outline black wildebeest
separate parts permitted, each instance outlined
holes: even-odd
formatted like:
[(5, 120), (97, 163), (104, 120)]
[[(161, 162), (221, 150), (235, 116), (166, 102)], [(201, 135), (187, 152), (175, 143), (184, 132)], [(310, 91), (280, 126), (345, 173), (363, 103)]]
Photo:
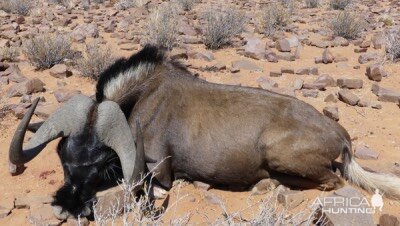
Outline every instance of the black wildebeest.
[[(196, 77), (178, 63), (166, 59), (162, 51), (155, 47), (148, 46), (128, 59), (120, 59), (101, 74), (97, 85), (96, 102), (85, 96), (75, 97), (63, 106), (44, 122), (33, 136), (26, 149), (22, 148), (23, 137), (36, 103), (32, 105), (30, 111), (24, 118), (14, 137), (10, 149), (10, 163), (20, 165), (31, 160), (43, 149), (48, 142), (58, 137), (62, 137), (58, 147), (58, 153), (63, 166), (65, 177), (65, 185), (57, 191), (53, 205), (61, 212), (76, 216), (89, 214), (88, 200), (92, 199), (97, 188), (105, 177), (105, 173), (121, 165), (124, 178), (128, 181), (135, 179), (144, 168), (145, 163), (151, 171), (158, 163), (156, 179), (157, 183), (166, 189), (170, 188), (175, 178), (183, 178), (193, 181), (201, 181), (215, 185), (227, 185), (231, 187), (250, 186), (265, 178), (274, 177), (287, 184), (298, 187), (316, 187), (327, 190), (338, 188), (343, 184), (343, 180), (332, 171), (333, 162), (342, 154), (345, 176), (352, 182), (369, 190), (376, 188), (391, 196), (400, 197), (400, 181), (397, 177), (364, 171), (357, 163), (352, 156), (350, 135), (336, 122), (324, 116), (308, 104), (295, 98), (255, 88), (216, 84), (209, 83)], [(143, 137), (144, 148), (135, 148), (134, 137)], [(136, 128), (140, 123), (142, 130)], [(140, 136), (137, 131), (143, 131)]]

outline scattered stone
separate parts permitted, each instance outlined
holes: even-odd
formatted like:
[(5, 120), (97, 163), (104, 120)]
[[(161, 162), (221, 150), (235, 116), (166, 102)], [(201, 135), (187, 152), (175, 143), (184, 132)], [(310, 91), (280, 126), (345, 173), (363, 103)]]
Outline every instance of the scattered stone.
[(380, 32), (372, 36), (371, 40), (374, 48), (377, 49), (381, 49), (385, 43), (385, 38), (382, 32)]
[(336, 83), (334, 79), (330, 76), (326, 74), (320, 76), (311, 84), (307, 83), (303, 84), (303, 89), (314, 89), (325, 90), (327, 86), (328, 87), (332, 87), (336, 86)]
[(265, 59), (269, 62), (276, 63), (279, 61), (278, 57), (276, 53), (272, 51), (266, 51), (265, 55)]
[(7, 93), (8, 97), (13, 97), (22, 96), (28, 94), (36, 93), (44, 91), (44, 85), (45, 85), (40, 79), (36, 78), (26, 81), (21, 83), (15, 84), (8, 89)]
[(295, 61), (296, 59), (295, 55), (289, 52), (281, 52), (283, 53), (279, 53), (277, 56), (278, 59), (288, 61)]
[(295, 74), (294, 69), (290, 68), (282, 67), (281, 69), (281, 73), (291, 74)]
[(29, 209), (31, 206), (41, 204), (47, 204), (52, 202), (53, 200), (54, 199), (50, 196), (23, 196), (21, 197), (17, 197), (15, 200), (15, 208), (20, 209)]
[(371, 61), (375, 61), (379, 59), (379, 55), (376, 53), (364, 53), (359, 56), (358, 61), (360, 64), (364, 64)]
[(59, 103), (62, 103), (67, 101), (75, 95), (80, 94), (81, 94), (81, 91), (76, 90), (72, 90), (61, 88), (54, 91), (54, 95), (56, 99)]
[(72, 74), (68, 69), (66, 65), (64, 64), (55, 64), (50, 70), (50, 75), (51, 75), (56, 78), (65, 78), (71, 76)]
[(361, 89), (363, 86), (363, 81), (360, 79), (351, 79), (341, 78), (337, 80), (337, 84), (340, 88), (355, 89)]
[(248, 38), (245, 46), (244, 47), (243, 55), (254, 59), (260, 60), (265, 58), (265, 49), (266, 45), (264, 41), (263, 43), (259, 38)]
[(381, 81), (382, 79), (382, 77), (386, 77), (387, 75), (385, 71), (384, 70), (383, 66), (378, 64), (372, 64), (374, 65), (369, 65), (366, 70), (366, 74), (369, 79), (375, 81)]
[(338, 107), (336, 106), (328, 106), (323, 109), (323, 111), (324, 115), (336, 121), (339, 121), (339, 116)]
[(42, 225), (53, 226), (57, 226), (61, 224), (61, 221), (58, 219), (53, 215), (52, 206), (49, 204), (40, 204), (42, 205), (33, 206), (35, 207), (31, 208), (30, 213), (28, 217), (29, 222), (34, 225)]
[(310, 73), (308, 74), (314, 75), (318, 75), (319, 73), (319, 71), (317, 67), (311, 67), (310, 69), (309, 67)]
[(291, 50), (290, 45), (290, 41), (289, 43), (288, 39), (284, 38), (285, 39), (281, 39), (277, 40), (276, 45), (276, 49), (281, 52), (290, 52)]
[(237, 68), (241, 70), (246, 70), (260, 72), (264, 71), (258, 66), (249, 61), (245, 60), (240, 60), (232, 62), (232, 68)]
[(270, 79), (265, 76), (261, 76), (261, 77), (257, 79), (258, 85), (261, 88), (267, 90), (272, 90), (270, 89), (274, 88), (278, 87), (278, 84), (274, 81)]
[(323, 53), (322, 56), (322, 63), (326, 64), (331, 63), (333, 62), (335, 58), (331, 52), (330, 52), (328, 48), (326, 48)]
[(296, 90), (301, 90), (303, 86), (304, 82), (302, 79), (296, 78), (293, 84), (293, 88)]
[(278, 185), (280, 185), (279, 181), (276, 181), (278, 180), (267, 178), (269, 179), (264, 179), (260, 180), (257, 184), (254, 185), (251, 191), (252, 193), (252, 195), (260, 195), (265, 194), (276, 189)]
[(210, 189), (211, 186), (208, 184), (198, 181), (194, 181), (193, 184), (196, 189), (206, 190), (206, 191)]
[(4, 72), (6, 74), (8, 74), (8, 79), (12, 82), (19, 83), (23, 82), (27, 80), (27, 77), (24, 76), (21, 71), (18, 65), (11, 65), (11, 66), (7, 68)]
[(282, 76), (282, 73), (277, 71), (271, 71), (270, 73), (270, 77), (278, 77)]
[(305, 97), (310, 97), (317, 98), (318, 96), (318, 92), (319, 94), (318, 90), (308, 89), (310, 90), (306, 89), (308, 90), (302, 90), (302, 95)]
[(342, 89), (338, 92), (339, 96), (339, 100), (343, 101), (343, 102), (348, 104), (352, 106), (356, 106), (360, 99), (360, 98), (349, 90), (347, 89)]
[(219, 205), (224, 202), (219, 198), (219, 197), (214, 194), (210, 192), (207, 192), (205, 195), (205, 200), (212, 204)]
[(392, 215), (386, 214), (384, 214), (380, 216), (379, 221), (379, 226), (400, 226), (400, 221), (398, 217)]
[[(349, 186), (347, 186), (335, 191), (333, 194), (317, 199), (313, 204), (319, 206), (317, 213), (316, 219), (324, 219), (323, 225), (347, 225), (351, 222), (357, 222), (357, 225), (375, 225), (373, 219), (372, 214), (359, 212), (355, 212), (351, 210), (355, 206), (362, 208), (370, 208), (367, 201), (365, 201), (365, 197), (355, 189)], [(341, 200), (343, 204), (339, 205), (335, 205), (337, 200)], [(341, 210), (346, 211), (347, 214), (337, 214)], [(346, 200), (351, 199), (351, 202)]]
[(355, 151), (354, 153), (357, 158), (366, 160), (367, 159), (378, 159), (379, 155), (379, 153), (371, 149), (366, 146), (362, 145), (355, 147)]
[(290, 210), (300, 205), (304, 200), (304, 193), (300, 191), (296, 191), (290, 190), (288, 191), (284, 191), (278, 194), (278, 195), (277, 199), (279, 203), (283, 204), (284, 207), (288, 209), (286, 210)]
[(299, 68), (301, 69), (297, 69), (295, 73), (298, 75), (309, 75), (310, 73), (310, 68)]
[(214, 60), (215, 60), (215, 58), (213, 54), (211, 53), (213, 52), (208, 51), (204, 51), (202, 52), (189, 52), (188, 55), (190, 58), (204, 60), (210, 62)]
[(374, 94), (378, 96), (378, 100), (384, 102), (388, 102), (399, 103), (400, 99), (400, 92), (398, 92), (384, 88), (380, 86), (376, 83), (374, 83), (371, 89)]

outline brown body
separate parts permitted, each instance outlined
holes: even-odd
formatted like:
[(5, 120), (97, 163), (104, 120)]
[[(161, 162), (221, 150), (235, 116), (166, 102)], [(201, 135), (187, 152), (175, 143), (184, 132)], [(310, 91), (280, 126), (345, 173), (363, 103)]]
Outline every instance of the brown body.
[(144, 148), (146, 156), (159, 162), (148, 165), (150, 169), (163, 160), (156, 177), (164, 187), (170, 187), (174, 178), (183, 178), (202, 181), (216, 185), (247, 186), (280, 173), (306, 178), (316, 186), (332, 189), (340, 180), (331, 170), (333, 160), (337, 158), (345, 147), (350, 147), (350, 138), (347, 132), (337, 123), (321, 114), (311, 106), (293, 97), (281, 95), (260, 89), (208, 83), (195, 77), (178, 67), (159, 65), (153, 76), (145, 81), (145, 90), (140, 83), (136, 84), (138, 100), (133, 109), (129, 119), (132, 131), (136, 131), (133, 120), (140, 117), (144, 138)]

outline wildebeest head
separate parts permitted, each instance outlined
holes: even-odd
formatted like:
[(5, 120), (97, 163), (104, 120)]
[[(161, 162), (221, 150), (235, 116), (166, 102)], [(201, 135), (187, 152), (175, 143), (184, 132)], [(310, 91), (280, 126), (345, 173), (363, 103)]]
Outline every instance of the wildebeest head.
[(9, 155), (10, 163), (19, 166), (30, 161), (43, 150), (47, 143), (57, 138), (62, 137), (57, 149), (64, 171), (65, 183), (56, 193), (53, 203), (55, 215), (60, 218), (65, 218), (71, 215), (76, 216), (86, 216), (91, 213), (90, 208), (95, 198), (95, 193), (105, 184), (119, 179), (122, 172), (124, 180), (130, 183), (138, 179), (144, 168), (144, 161), (143, 144), (140, 134), (140, 129), (137, 122), (138, 150), (124, 114), (117, 103), (110, 101), (97, 103), (87, 96), (78, 95), (72, 98), (54, 113), (40, 126), (27, 145), (24, 150), (23, 145), (23, 140), (31, 118), (38, 103), (38, 99), (33, 103), (17, 128), (10, 146)]

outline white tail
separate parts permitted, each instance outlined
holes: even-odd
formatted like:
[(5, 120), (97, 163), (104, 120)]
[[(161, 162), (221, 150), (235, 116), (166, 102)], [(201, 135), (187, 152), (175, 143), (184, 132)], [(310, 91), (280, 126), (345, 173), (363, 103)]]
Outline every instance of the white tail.
[(378, 188), (382, 194), (383, 192), (385, 196), (396, 199), (400, 199), (400, 178), (390, 174), (375, 173), (364, 170), (354, 159), (350, 152), (351, 149), (347, 148), (343, 152), (344, 166), (344, 170), (346, 178), (352, 183), (363, 188), (364, 189), (369, 191), (373, 191)]

